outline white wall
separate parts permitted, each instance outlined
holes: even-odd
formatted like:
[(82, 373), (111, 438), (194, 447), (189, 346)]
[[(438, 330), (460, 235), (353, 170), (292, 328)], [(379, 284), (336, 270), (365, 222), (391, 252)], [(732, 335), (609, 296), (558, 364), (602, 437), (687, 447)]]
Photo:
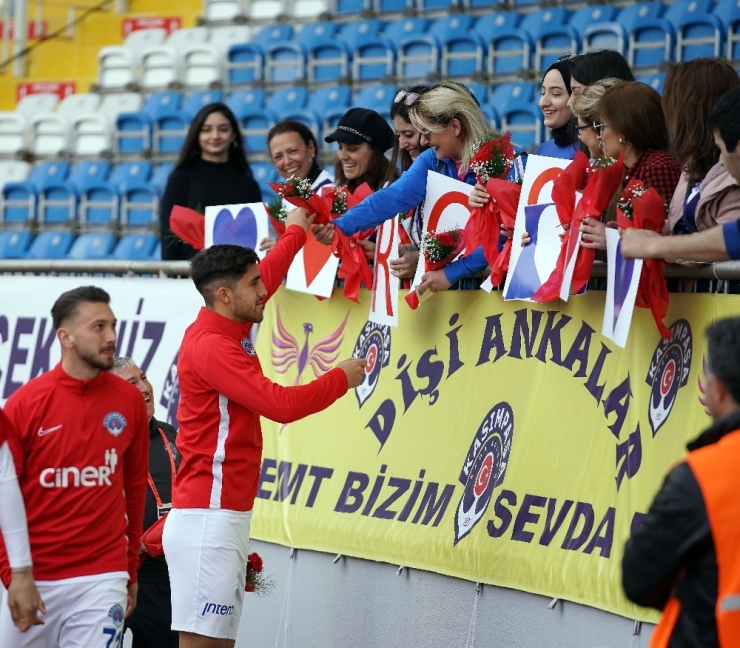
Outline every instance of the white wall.
[(431, 648), (560, 648), (634, 648), (648, 646), (652, 626), (643, 625), (639, 636), (633, 636), (634, 621), (588, 607), (561, 601), (551, 610), (549, 598), (504, 588), (483, 586), (476, 602), (476, 584), (428, 572), (405, 569), (397, 576), (397, 566), (343, 557), (334, 565), (335, 556), (303, 550), (296, 551), (294, 559), (290, 560), (288, 548), (255, 541), (252, 548), (263, 557), (266, 572), (276, 582), (272, 593), (265, 597), (247, 594), (236, 648), (409, 648), (419, 646)]

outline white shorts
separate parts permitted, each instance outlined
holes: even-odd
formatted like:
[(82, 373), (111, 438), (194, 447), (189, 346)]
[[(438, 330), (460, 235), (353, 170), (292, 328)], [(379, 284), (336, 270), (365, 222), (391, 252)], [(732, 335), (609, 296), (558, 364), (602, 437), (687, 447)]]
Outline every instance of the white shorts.
[(20, 633), (13, 623), (7, 601), (7, 591), (3, 596), (0, 618), (0, 646), (18, 648), (118, 648), (121, 644), (124, 625), (124, 616), (127, 603), (127, 586), (128, 576), (117, 573), (48, 581), (38, 581), (37, 585), (40, 595), (46, 606), (47, 614), (43, 616), (44, 624), (32, 627), (25, 633)]
[(194, 633), (205, 637), (236, 639), (242, 609), (245, 590), (251, 512), (201, 509), (172, 509), (166, 519), (163, 535), (163, 546), (169, 569), (172, 598), (172, 630)]

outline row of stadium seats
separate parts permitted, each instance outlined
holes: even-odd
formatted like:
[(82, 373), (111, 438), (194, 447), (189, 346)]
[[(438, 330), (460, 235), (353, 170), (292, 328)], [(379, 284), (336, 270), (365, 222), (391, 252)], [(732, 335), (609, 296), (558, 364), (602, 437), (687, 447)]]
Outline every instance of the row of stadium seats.
[(30, 229), (23, 229), (0, 232), (0, 259), (57, 259), (96, 260), (161, 260), (161, 246), (155, 234), (151, 233), (130, 234), (119, 239), (111, 232), (87, 233), (77, 237), (70, 231), (53, 231), (43, 232), (35, 236)]
[(638, 3), (619, 10), (609, 5), (588, 6), (574, 12), (561, 7), (546, 8), (524, 15), (514, 11), (498, 11), (478, 18), (463, 12), (432, 21), (422, 17), (408, 18), (385, 23), (379, 19), (363, 19), (342, 25), (327, 21), (307, 25), (296, 32), (291, 24), (267, 26), (245, 41), (250, 28), (244, 26), (182, 29), (173, 33), (165, 44), (152, 44), (165, 30), (141, 30), (159, 32), (149, 41), (139, 32), (136, 49), (128, 43), (116, 48), (103, 48), (99, 54), (99, 84), (105, 90), (117, 90), (136, 83), (146, 92), (181, 84), (188, 89), (203, 88), (222, 83), (229, 87), (253, 84), (335, 83), (342, 78), (365, 83), (396, 76), (407, 81), (437, 75), (444, 77), (471, 77), (484, 74), (497, 83), (528, 70), (537, 74), (561, 56), (599, 48), (618, 49), (633, 67), (656, 67), (666, 61), (725, 55), (731, 59), (740, 60), (740, 2), (725, 0), (715, 5), (713, 0), (686, 0), (667, 6), (659, 2)]
[[(36, 165), (25, 180), (5, 182), (0, 193), (0, 230), (16, 229), (102, 231), (132, 233), (155, 231), (158, 227), (158, 201), (171, 169), (172, 164), (162, 164), (155, 171), (150, 161), (125, 162), (113, 167), (106, 160), (80, 162), (71, 169), (66, 161), (43, 162)], [(24, 165), (23, 161), (6, 165)], [(15, 172), (8, 177), (18, 176), (20, 172)]]

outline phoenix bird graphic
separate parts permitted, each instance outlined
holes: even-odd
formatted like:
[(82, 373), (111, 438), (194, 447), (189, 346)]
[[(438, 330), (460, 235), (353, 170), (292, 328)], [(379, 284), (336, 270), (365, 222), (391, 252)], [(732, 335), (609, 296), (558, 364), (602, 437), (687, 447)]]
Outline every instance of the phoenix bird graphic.
[(303, 324), (303, 330), (305, 337), (302, 346), (288, 331), (283, 325), (278, 308), (276, 322), (276, 328), (273, 332), (272, 337), (273, 348), (272, 353), (273, 365), (278, 373), (285, 374), (293, 365), (297, 365), (297, 374), (293, 386), (302, 384), (302, 377), (306, 368), (310, 366), (316, 379), (329, 371), (338, 358), (343, 340), (343, 333), (349, 317), (349, 311), (340, 325), (332, 334), (309, 347), (309, 337), (313, 331), (313, 325), (309, 322)]

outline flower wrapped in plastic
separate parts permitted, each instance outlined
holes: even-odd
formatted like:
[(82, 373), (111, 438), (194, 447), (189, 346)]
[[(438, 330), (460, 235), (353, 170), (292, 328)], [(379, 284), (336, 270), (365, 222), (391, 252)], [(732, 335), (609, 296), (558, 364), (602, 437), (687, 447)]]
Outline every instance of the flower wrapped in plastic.
[(314, 222), (318, 224), (327, 224), (331, 221), (323, 208), (322, 202), (312, 189), (311, 181), (307, 179), (295, 176), (291, 176), (285, 182), (275, 183), (270, 183), (267, 185), (281, 197), (294, 206), (304, 208), (309, 214), (315, 214), (316, 217)]
[[(653, 187), (648, 188), (640, 180), (632, 179), (625, 188), (617, 203), (617, 225), (623, 229), (633, 227), (661, 232), (665, 223), (667, 207), (665, 202)], [(663, 271), (666, 262), (662, 259), (644, 259), (635, 305), (650, 309), (662, 337), (671, 338), (671, 332), (663, 323), (669, 304), (669, 295)]]
[(288, 212), (286, 209), (282, 198), (278, 197), (269, 203), (265, 203), (265, 207), (269, 216), (272, 226), (279, 238), (284, 235), (286, 227), (285, 222), (287, 218)]
[[(595, 249), (580, 246), (578, 241), (581, 223), (586, 216), (599, 219), (613, 198), (621, 183), (624, 171), (622, 155), (617, 159), (611, 158), (602, 158), (591, 167), (588, 158), (579, 150), (571, 164), (554, 180), (552, 195), (560, 222), (566, 232), (555, 268), (548, 279), (536, 292), (532, 297), (533, 301), (540, 303), (551, 301), (559, 297), (567, 263), (573, 253), (577, 255), (571, 282), (570, 292), (576, 294), (582, 291), (589, 280), (595, 254)], [(576, 203), (576, 191), (583, 189), (581, 200)]]
[(427, 272), (437, 270), (449, 265), (465, 248), (465, 244), (462, 230), (458, 229), (440, 232), (433, 232), (425, 234), (421, 243), (422, 252), (424, 256), (425, 266)]
[(502, 221), (503, 214), (497, 206), (497, 202), (502, 193), (507, 193), (506, 185), (516, 183), (507, 183), (505, 179), (510, 171), (515, 157), (515, 152), (510, 142), (511, 134), (501, 135), (492, 133), (489, 139), (479, 144), (475, 153), (471, 159), (470, 166), (475, 173), (478, 182), (485, 186), (490, 198), (489, 202), (482, 207), (473, 209), (464, 231), (466, 249), (473, 250), (482, 245), (489, 265), (493, 266), (498, 256), (498, 245), (501, 227), (506, 227)]
[(171, 210), (169, 225), (171, 232), (178, 238), (197, 250), (203, 249), (205, 244), (205, 223), (204, 214), (198, 210), (176, 205)]

